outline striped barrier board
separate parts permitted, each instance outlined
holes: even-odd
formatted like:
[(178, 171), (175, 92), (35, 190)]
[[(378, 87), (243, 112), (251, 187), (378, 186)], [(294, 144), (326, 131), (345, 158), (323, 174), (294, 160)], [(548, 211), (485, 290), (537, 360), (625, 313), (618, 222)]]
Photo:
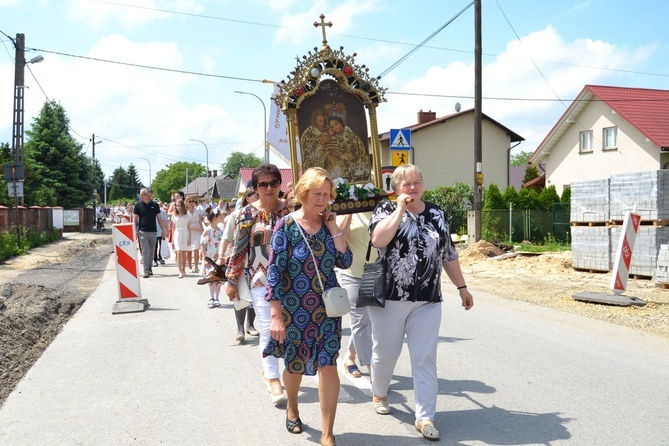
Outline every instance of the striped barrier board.
[(615, 259), (610, 288), (615, 294), (622, 294), (626, 289), (631, 264), (634, 245), (638, 231), (641, 215), (627, 211), (624, 219)]
[(117, 224), (112, 226), (113, 239), (115, 250), (116, 268), (119, 296), (120, 299), (126, 299), (130, 298), (135, 299), (141, 298), (141, 291), (139, 277), (139, 266), (137, 256), (136, 240), (134, 236), (134, 228), (133, 224)]

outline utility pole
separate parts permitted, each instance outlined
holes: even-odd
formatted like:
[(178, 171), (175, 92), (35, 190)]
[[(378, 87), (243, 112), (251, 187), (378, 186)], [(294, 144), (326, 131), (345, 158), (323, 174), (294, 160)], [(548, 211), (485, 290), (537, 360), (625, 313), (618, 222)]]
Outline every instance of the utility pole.
[(475, 170), (474, 183), (475, 187), (474, 194), (474, 241), (477, 242), (481, 239), (482, 227), (482, 187), (483, 181), (482, 158), (482, 44), (481, 21), (481, 0), (475, 0), (475, 88), (474, 127), (474, 164)]
[(25, 59), (25, 35), (20, 33), (16, 35), (15, 48), (15, 91), (13, 115), (13, 130), (12, 149), (16, 164), (23, 162), (24, 116), (24, 81)]

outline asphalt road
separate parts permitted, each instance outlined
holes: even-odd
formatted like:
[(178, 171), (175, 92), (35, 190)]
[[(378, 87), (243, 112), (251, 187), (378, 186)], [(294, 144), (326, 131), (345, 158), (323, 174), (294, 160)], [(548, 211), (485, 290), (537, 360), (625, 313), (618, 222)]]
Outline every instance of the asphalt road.
[[(194, 276), (179, 281), (174, 261), (155, 269), (156, 275), (142, 282), (142, 294), (152, 305), (146, 312), (111, 315), (117, 292), (114, 263), (110, 258), (101, 283), (0, 408), (0, 445), (313, 445), (320, 441), (320, 420), (316, 378), (305, 378), (299, 401), (305, 432), (300, 435), (289, 434), (284, 427), (285, 410), (272, 406), (261, 380), (257, 337), (238, 345), (231, 304), (208, 310), (206, 287), (196, 285)], [(440, 338), (438, 415), (435, 421), (442, 434), (442, 445), (669, 445), (669, 340), (549, 309), (474, 292), (476, 306), (469, 312), (463, 311), (447, 285)], [(389, 398), (394, 414), (382, 417), (372, 412), (368, 377), (353, 379), (341, 371), (341, 389), (335, 431), (338, 445), (408, 445), (431, 444), (413, 429), (413, 391), (407, 350), (398, 363)]]

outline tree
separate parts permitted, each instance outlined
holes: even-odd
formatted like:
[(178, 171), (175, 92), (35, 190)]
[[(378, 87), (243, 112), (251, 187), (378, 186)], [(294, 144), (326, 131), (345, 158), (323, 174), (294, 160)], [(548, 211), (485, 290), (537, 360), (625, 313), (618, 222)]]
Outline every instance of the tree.
[(134, 164), (131, 163), (128, 168), (127, 172), (129, 183), (124, 189), (125, 196), (130, 197), (138, 197), (139, 191), (143, 186), (139, 178), (139, 175)]
[(186, 184), (187, 172), (189, 181), (195, 178), (206, 176), (206, 168), (200, 164), (194, 162), (190, 163), (182, 162), (177, 162), (168, 165), (157, 173), (152, 181), (152, 189), (155, 197), (159, 198), (162, 202), (169, 202), (173, 193), (178, 190), (184, 188)]
[(261, 164), (264, 160), (252, 154), (247, 154), (240, 152), (233, 152), (227, 159), (225, 163), (221, 167), (223, 175), (229, 175), (233, 178), (237, 178), (242, 167), (250, 168), (254, 168)]
[(527, 165), (529, 159), (533, 152), (529, 152), (523, 151), (517, 154), (511, 155), (510, 161), (510, 165), (513, 166), (520, 166)]
[[(9, 163), (13, 162), (12, 154), (11, 153), (11, 149), (8, 143), (2, 143), (0, 146), (0, 164)], [(9, 206), (14, 200), (9, 198), (7, 188), (0, 185), (0, 205), (4, 205)], [(5, 182), (12, 179), (3, 178)]]
[(550, 210), (553, 203), (560, 202), (560, 198), (556, 191), (554, 184), (543, 189), (539, 195), (539, 201), (542, 209)]
[(570, 205), (571, 197), (571, 191), (569, 186), (565, 186), (560, 200), (562, 204)]
[(487, 191), (483, 206), (483, 210), (496, 210), (505, 209), (505, 205), (504, 200), (500, 191), (497, 185), (492, 184), (488, 187)]
[(47, 101), (43, 106), (38, 116), (34, 118), (31, 129), (26, 131), (29, 139), (24, 146), (26, 178), (24, 185), (25, 201), (27, 205), (53, 206), (58, 205), (67, 208), (82, 207), (92, 202), (94, 168), (91, 159), (85, 156), (82, 144), (75, 142), (69, 133), (69, 120), (63, 107), (55, 101)]
[(504, 208), (508, 208), (509, 204), (513, 204), (513, 208), (517, 208), (518, 200), (518, 193), (514, 187), (512, 186), (508, 186), (505, 190), (502, 196), (505, 204)]
[(518, 194), (518, 209), (529, 210), (534, 210), (542, 208), (539, 202), (539, 196), (536, 190), (532, 188), (522, 188)]
[(466, 228), (467, 218), (467, 212), (471, 209), (474, 197), (473, 188), (469, 185), (464, 183), (456, 182), (451, 187), (439, 186), (431, 191), (425, 191), (423, 199), (435, 204), (443, 210), (448, 221), (452, 233), (456, 233), (462, 231)]
[(526, 168), (525, 173), (523, 180), (523, 184), (525, 184), (530, 181), (534, 179), (539, 177), (538, 169), (535, 165), (531, 165)]
[(126, 190), (130, 185), (131, 181), (127, 171), (121, 165), (116, 169), (115, 169), (110, 180), (111, 189), (110, 190), (109, 197), (110, 201), (113, 200), (119, 200), (119, 199), (132, 197), (132, 195), (126, 195)]

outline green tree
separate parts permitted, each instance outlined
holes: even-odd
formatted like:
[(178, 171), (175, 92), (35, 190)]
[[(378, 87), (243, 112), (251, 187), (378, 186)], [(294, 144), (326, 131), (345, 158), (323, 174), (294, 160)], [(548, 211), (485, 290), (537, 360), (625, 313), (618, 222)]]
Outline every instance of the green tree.
[(495, 210), (504, 209), (505, 205), (504, 200), (500, 191), (497, 185), (491, 184), (487, 189), (485, 199), (483, 205), (483, 210)]
[(522, 188), (518, 194), (518, 209), (529, 210), (534, 210), (542, 208), (539, 201), (539, 195), (535, 189), (531, 188)]
[(134, 164), (131, 163), (128, 167), (127, 172), (129, 183), (124, 189), (125, 195), (123, 196), (130, 197), (137, 197), (141, 188), (144, 187), (139, 179), (139, 175)]
[(467, 217), (467, 211), (471, 210), (474, 197), (474, 193), (471, 186), (465, 183), (455, 182), (451, 187), (443, 186), (439, 186), (431, 191), (425, 191), (423, 199), (439, 206), (444, 212), (446, 217), (449, 222), (451, 233), (462, 233), (466, 231)]
[(31, 129), (25, 132), (29, 138), (24, 147), (26, 178), (24, 185), (25, 201), (27, 205), (53, 206), (58, 205), (67, 208), (81, 207), (91, 203), (94, 184), (93, 177), (94, 172), (92, 160), (84, 155), (82, 144), (76, 142), (69, 133), (69, 120), (63, 107), (55, 101), (47, 101), (43, 106), (38, 116), (34, 118)]
[(196, 178), (206, 176), (206, 168), (202, 165), (194, 162), (190, 163), (182, 162), (177, 162), (172, 164), (167, 165), (165, 169), (158, 171), (152, 181), (152, 188), (155, 197), (164, 202), (170, 202), (172, 193), (185, 187), (186, 183), (187, 171), (189, 182)]
[(523, 184), (525, 184), (530, 181), (534, 179), (539, 177), (538, 169), (535, 165), (531, 165), (526, 168), (525, 173), (523, 180)]
[(238, 178), (239, 172), (242, 167), (250, 168), (254, 168), (261, 164), (264, 160), (252, 154), (247, 154), (240, 152), (232, 152), (226, 161), (221, 167), (222, 175), (229, 175), (233, 178)]
[(529, 152), (523, 151), (517, 154), (511, 155), (510, 160), (510, 165), (513, 166), (520, 166), (527, 165), (529, 159), (533, 152)]
[(508, 186), (505, 190), (502, 196), (504, 201), (504, 207), (505, 209), (509, 207), (509, 204), (513, 204), (513, 208), (518, 208), (518, 191), (512, 186)]
[(116, 169), (115, 169), (110, 180), (110, 187), (109, 200), (119, 200), (119, 199), (131, 197), (133, 195), (126, 195), (126, 191), (130, 186), (131, 182), (130, 178), (126, 169), (120, 166)]
[(539, 201), (541, 209), (550, 210), (553, 203), (560, 202), (560, 198), (556, 191), (554, 184), (543, 189), (539, 195)]
[[(0, 164), (4, 165), (6, 163), (13, 163), (13, 159), (10, 147), (8, 143), (0, 143)], [(0, 205), (10, 206), (14, 200), (9, 198), (7, 189), (4, 185), (0, 185)], [(7, 178), (2, 179), (6, 185)]]
[(565, 186), (561, 197), (560, 200), (562, 204), (570, 205), (571, 197), (571, 191), (569, 186)]

